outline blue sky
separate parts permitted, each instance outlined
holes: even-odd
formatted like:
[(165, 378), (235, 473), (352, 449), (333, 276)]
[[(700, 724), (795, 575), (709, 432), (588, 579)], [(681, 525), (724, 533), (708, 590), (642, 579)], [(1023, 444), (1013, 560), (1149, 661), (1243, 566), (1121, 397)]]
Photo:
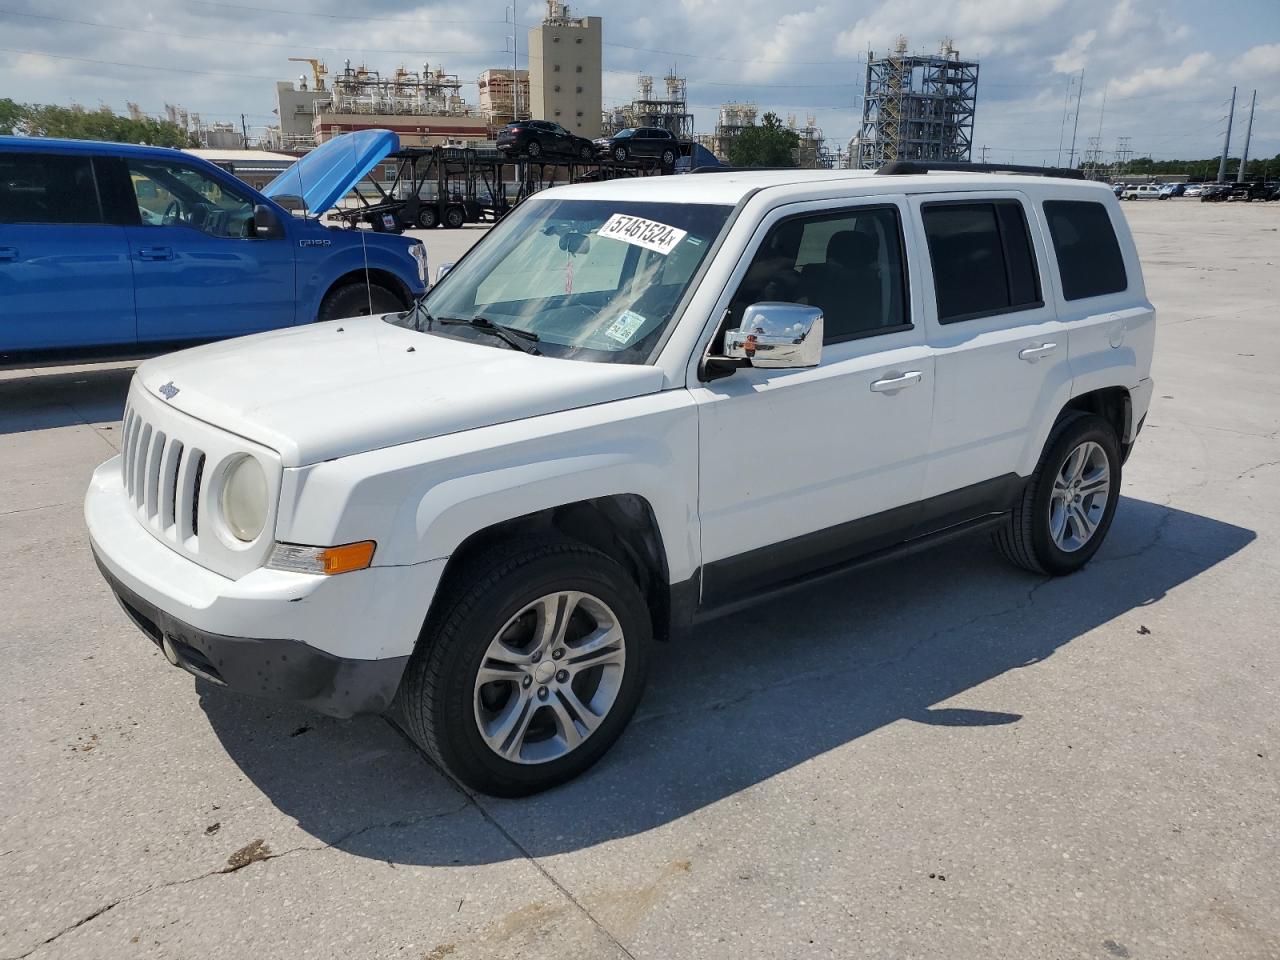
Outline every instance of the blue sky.
[[(913, 50), (932, 51), (948, 36), (963, 56), (981, 61), (975, 143), (1001, 161), (1035, 163), (1056, 161), (1070, 76), (1086, 71), (1077, 150), (1100, 132), (1104, 151), (1127, 135), (1136, 155), (1193, 157), (1220, 151), (1231, 86), (1240, 88), (1232, 153), (1239, 153), (1250, 91), (1259, 90), (1251, 155), (1280, 154), (1280, 1), (1250, 0), (1214, 4), (1141, 0), (909, 0), (822, 2), (763, 0), (584, 0), (570, 6), (575, 14), (604, 17), (605, 106), (630, 100), (638, 72), (660, 76), (673, 67), (687, 79), (699, 131), (711, 130), (721, 101), (751, 100), (782, 115), (814, 115), (834, 147), (856, 133), (866, 50), (884, 51), (902, 33)], [(156, 114), (168, 103), (180, 104), (210, 120), (238, 120), (241, 112), (252, 129), (273, 122), (274, 80), (294, 78), (301, 70), (288, 56), (316, 56), (336, 67), (347, 57), (385, 71), (428, 61), (462, 77), (466, 99), (475, 103), (474, 77), (486, 67), (510, 65), (508, 8), (500, 2), (371, 0), (241, 0), (114, 0), (95, 6), (62, 0), (0, 0), (0, 94), (20, 100), (122, 107), (129, 100)], [(517, 17), (526, 26), (541, 19), (543, 3), (517, 3)]]

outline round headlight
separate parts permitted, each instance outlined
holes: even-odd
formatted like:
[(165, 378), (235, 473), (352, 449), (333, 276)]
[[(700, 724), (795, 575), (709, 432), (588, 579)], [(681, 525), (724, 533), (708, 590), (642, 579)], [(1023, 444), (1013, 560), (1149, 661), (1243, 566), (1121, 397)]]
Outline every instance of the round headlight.
[(262, 533), (268, 515), (268, 496), (266, 476), (258, 461), (252, 457), (243, 456), (228, 469), (223, 485), (221, 499), (222, 517), (228, 529), (239, 541), (252, 542)]

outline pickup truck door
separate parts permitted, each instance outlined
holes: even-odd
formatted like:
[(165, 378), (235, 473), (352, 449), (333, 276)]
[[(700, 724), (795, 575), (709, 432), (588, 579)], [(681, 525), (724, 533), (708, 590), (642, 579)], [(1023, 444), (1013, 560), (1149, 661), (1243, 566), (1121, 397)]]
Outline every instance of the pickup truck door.
[(287, 217), (285, 238), (260, 239), (252, 234), (253, 202), (248, 191), (201, 168), (175, 160), (130, 157), (127, 162), (129, 185), (137, 204), (138, 223), (127, 228), (135, 284), (138, 336), (140, 342), (225, 337), (292, 325), (295, 320), (295, 254)]
[(1047, 282), (1045, 244), (1026, 196), (1016, 191), (983, 191), (958, 194), (925, 194), (912, 197), (912, 208), (928, 248), (928, 293), (924, 298), (926, 326), (936, 365), (936, 413), (923, 494), (926, 499), (950, 495), (948, 504), (958, 512), (982, 513), (1006, 510), (1020, 477), (1031, 474), (1050, 423), (1071, 394), (1068, 330), (1056, 314)]
[[(719, 330), (736, 327), (747, 304), (765, 301), (801, 302), (824, 310), (825, 338), (820, 366), (797, 369), (743, 368), (724, 378), (691, 386), (700, 420), (699, 502), (704, 606), (714, 606), (774, 583), (820, 570), (907, 538), (915, 522), (933, 415), (933, 365), (920, 317), (913, 270), (908, 270), (906, 232), (911, 230), (904, 197), (891, 197), (860, 204), (845, 200), (786, 205), (770, 213), (757, 230), (716, 309), (726, 316)], [(714, 355), (722, 349), (718, 331), (709, 346)]]
[(94, 179), (94, 159), (86, 153), (0, 152), (0, 351), (71, 348), (132, 343), (136, 340), (133, 283), (125, 229), (104, 217)]

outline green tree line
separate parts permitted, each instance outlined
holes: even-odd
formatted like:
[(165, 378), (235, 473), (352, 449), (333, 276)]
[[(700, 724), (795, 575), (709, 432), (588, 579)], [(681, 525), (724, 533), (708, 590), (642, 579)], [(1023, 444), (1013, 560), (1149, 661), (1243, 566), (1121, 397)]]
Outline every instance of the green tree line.
[(179, 147), (198, 146), (197, 142), (180, 126), (171, 122), (147, 117), (136, 119), (114, 113), (110, 108), (103, 106), (96, 110), (89, 110), (79, 105), (65, 106), (22, 103), (4, 97), (0, 102), (0, 134), (11, 134), (145, 144), (158, 146)]
[[(1196, 178), (1216, 179), (1221, 155), (1209, 158), (1193, 160), (1156, 160), (1146, 157), (1132, 159), (1123, 167), (1123, 175), (1130, 176), (1163, 175), (1189, 175)], [(1246, 177), (1250, 179), (1280, 179), (1280, 154), (1273, 157), (1249, 157), (1246, 169)], [(1240, 164), (1240, 157), (1228, 157), (1227, 176), (1229, 180), (1234, 180)]]

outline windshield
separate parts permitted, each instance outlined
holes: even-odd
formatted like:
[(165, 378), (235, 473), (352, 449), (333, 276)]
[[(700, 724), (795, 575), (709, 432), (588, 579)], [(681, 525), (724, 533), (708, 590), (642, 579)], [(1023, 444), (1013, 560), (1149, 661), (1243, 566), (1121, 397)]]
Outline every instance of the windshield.
[(617, 132), (613, 135), (613, 139), (622, 139), (629, 138), (635, 135), (636, 129), (628, 128)]
[(478, 327), (440, 324), (434, 321), (478, 318), (537, 337), (537, 351), (548, 356), (607, 362), (648, 363), (690, 282), (733, 209), (724, 205), (575, 200), (531, 199), (516, 209), (426, 296), (415, 326), (437, 334), (502, 345)]

